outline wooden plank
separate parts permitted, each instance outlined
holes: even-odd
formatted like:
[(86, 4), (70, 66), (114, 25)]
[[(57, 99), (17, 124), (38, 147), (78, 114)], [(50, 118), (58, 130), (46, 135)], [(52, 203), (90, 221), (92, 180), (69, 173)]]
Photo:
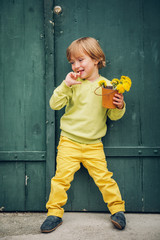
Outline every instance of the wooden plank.
[(0, 208), (3, 208), (3, 211), (25, 211), (25, 164), (23, 163), (0, 163)]
[(44, 211), (45, 209), (45, 168), (45, 164), (43, 163), (28, 163), (26, 164), (25, 181), (25, 204), (25, 210), (28, 211)]
[(126, 209), (127, 212), (141, 212), (143, 207), (143, 203), (142, 198), (143, 197), (142, 192), (143, 189), (142, 184), (143, 179), (142, 172), (143, 174), (142, 168), (142, 164), (143, 160), (136, 158), (128, 158), (124, 157), (126, 158), (107, 158), (108, 166), (109, 170), (113, 172), (113, 177), (117, 182), (121, 192), (122, 196), (125, 201)]
[(0, 150), (6, 151), (41, 150), (45, 150), (45, 82), (44, 75), (45, 71), (44, 56), (44, 29), (42, 13), (43, 15), (43, 1), (39, 0), (33, 1), (6, 1), (2, 0), (0, 9), (1, 13), (1, 27), (0, 44), (1, 46), (0, 51), (1, 63), (0, 80), (1, 78), (0, 99), (1, 104), (0, 113), (1, 118), (0, 131), (1, 132), (0, 139)]
[[(105, 152), (107, 157), (151, 157), (159, 157), (160, 155), (160, 148), (158, 147), (114, 147), (104, 147)], [(46, 159), (46, 152), (44, 151), (0, 151), (0, 161), (45, 161)]]
[(67, 191), (68, 196), (68, 200), (66, 205), (64, 206), (65, 211), (107, 211), (107, 209), (106, 205), (103, 201), (103, 200), (102, 196), (98, 188), (95, 184), (93, 180), (89, 175), (87, 170), (82, 166), (80, 170), (75, 174), (74, 180), (71, 184), (71, 188)]
[(140, 88), (143, 93), (141, 97), (141, 118), (142, 144), (145, 145), (156, 146), (160, 146), (160, 129), (159, 125), (160, 121), (160, 107), (159, 109), (160, 96), (159, 92), (160, 86), (160, 63), (159, 59), (160, 51), (160, 13), (159, 15), (160, 9), (160, 1), (155, 0), (153, 1), (144, 1), (143, 4), (143, 54), (144, 56), (142, 64), (143, 74), (140, 85)]
[(50, 109), (49, 102), (49, 100), (53, 92), (55, 85), (55, 74), (54, 69), (55, 71), (54, 58), (55, 54), (54, 49), (54, 23), (50, 23), (53, 21), (53, 3), (52, 1), (44, 0), (44, 13), (45, 35), (45, 63), (46, 63), (45, 67), (46, 71), (45, 70), (46, 91), (46, 143), (46, 154), (47, 152), (46, 159), (46, 199), (47, 201), (49, 196), (50, 190), (50, 182), (55, 172), (56, 165), (55, 160), (55, 151), (56, 153), (55, 146), (55, 115), (54, 111)]
[(45, 59), (44, 24), (43, 9), (44, 11), (43, 0), (38, 0), (34, 1), (28, 0), (30, 1), (24, 1), (23, 5), (25, 18), (24, 17), (25, 33), (25, 42), (28, 44), (25, 44), (25, 77), (24, 81), (25, 97), (25, 121), (26, 133), (25, 131), (26, 150), (45, 150), (45, 128), (46, 124), (45, 113)]
[(12, 152), (14, 151), (0, 151), (0, 161), (45, 161), (46, 157), (46, 152), (44, 151), (16, 151)]
[(115, 156), (118, 157), (149, 157), (149, 156), (154, 158), (155, 157), (159, 157), (160, 155), (160, 148), (158, 147), (133, 147), (127, 146), (129, 147), (104, 147), (104, 148), (106, 155), (106, 156), (111, 157)]
[(159, 193), (160, 187), (160, 158), (155, 159), (153, 164), (153, 158), (148, 158), (143, 160), (143, 202), (144, 200), (143, 206), (144, 204), (143, 211), (146, 212), (160, 212), (160, 191)]
[[(124, 94), (124, 98), (126, 102), (126, 112), (124, 116), (121, 120), (115, 122), (108, 119), (107, 123), (108, 127), (107, 135), (104, 139), (105, 146), (119, 146), (124, 145), (131, 146), (135, 146), (139, 145), (140, 133), (140, 122), (139, 120), (140, 114), (139, 110), (140, 94), (137, 90), (139, 85), (139, 78), (141, 74), (141, 58), (140, 53), (142, 45), (142, 37), (141, 14), (141, 10), (140, 5), (138, 1), (123, 1), (123, 3), (118, 1), (106, 1), (107, 8), (106, 13), (104, 18), (105, 24), (105, 33), (101, 36), (106, 54), (108, 65), (103, 71), (106, 76), (110, 79), (114, 77), (120, 78), (121, 75), (129, 75), (133, 82), (130, 92)], [(99, 36), (100, 34), (100, 28), (99, 30)]]

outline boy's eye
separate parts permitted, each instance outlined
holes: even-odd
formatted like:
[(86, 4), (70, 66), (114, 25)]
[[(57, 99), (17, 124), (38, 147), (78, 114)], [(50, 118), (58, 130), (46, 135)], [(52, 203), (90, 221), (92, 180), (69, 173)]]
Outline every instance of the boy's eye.
[(75, 62), (70, 62), (71, 65), (75, 64), (73, 63)]
[(84, 60), (82, 59), (81, 57), (79, 60), (80, 62)]

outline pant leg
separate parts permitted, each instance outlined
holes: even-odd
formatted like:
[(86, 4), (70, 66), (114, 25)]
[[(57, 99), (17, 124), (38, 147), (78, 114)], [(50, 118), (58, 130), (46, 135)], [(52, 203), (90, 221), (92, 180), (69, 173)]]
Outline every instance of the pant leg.
[(101, 192), (105, 203), (107, 203), (108, 209), (110, 210), (111, 214), (113, 214), (119, 211), (125, 211), (124, 202), (122, 200), (118, 185), (112, 177), (113, 173), (108, 171), (108, 170), (102, 143), (98, 143), (100, 144), (96, 144), (86, 145), (83, 150), (83, 158), (82, 156), (83, 162), (82, 160), (83, 166), (87, 168), (90, 175), (93, 179)]
[(48, 202), (47, 201), (46, 207), (48, 210), (48, 216), (51, 215), (57, 216), (62, 218), (64, 211), (65, 210), (61, 207), (66, 204), (68, 198), (67, 195), (66, 191), (69, 189), (71, 181), (73, 180), (75, 172), (79, 170), (80, 168), (80, 158), (81, 154), (79, 153), (79, 149), (76, 144), (75, 144), (66, 138), (65, 137), (61, 137), (58, 148), (57, 161), (57, 167), (55, 176), (51, 180), (51, 190)]

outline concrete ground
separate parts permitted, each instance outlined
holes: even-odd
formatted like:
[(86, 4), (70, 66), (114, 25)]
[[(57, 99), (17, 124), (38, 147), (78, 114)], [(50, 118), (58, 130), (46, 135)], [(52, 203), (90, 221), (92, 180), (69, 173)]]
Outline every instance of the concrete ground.
[(100, 213), (75, 213), (65, 213), (63, 219), (63, 224), (52, 233), (44, 234), (40, 233), (40, 227), (42, 223), (46, 217), (46, 213), (0, 213), (0, 239), (3, 240), (52, 240), (116, 240), (160, 240), (160, 214), (126, 214), (127, 224), (126, 229), (121, 231), (117, 229), (115, 229), (110, 220), (110, 214)]

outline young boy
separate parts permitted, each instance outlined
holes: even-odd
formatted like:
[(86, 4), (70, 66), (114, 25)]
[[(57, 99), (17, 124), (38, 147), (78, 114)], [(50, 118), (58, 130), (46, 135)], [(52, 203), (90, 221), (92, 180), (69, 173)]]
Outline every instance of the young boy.
[(112, 102), (116, 105), (116, 109), (105, 109), (102, 105), (102, 97), (96, 95), (94, 92), (97, 87), (100, 80), (106, 80), (107, 85), (111, 85), (110, 81), (99, 75), (99, 69), (105, 66), (105, 56), (99, 44), (96, 39), (88, 37), (78, 39), (71, 43), (67, 50), (67, 59), (71, 64), (73, 72), (68, 73), (65, 79), (55, 90), (50, 100), (51, 109), (58, 110), (66, 106), (64, 115), (62, 117), (60, 122), (61, 134), (58, 148), (56, 173), (51, 182), (51, 192), (46, 206), (48, 210), (48, 216), (41, 227), (41, 232), (46, 233), (55, 230), (58, 226), (62, 224), (62, 218), (64, 211), (62, 207), (67, 203), (67, 196), (66, 192), (69, 188), (70, 184), (74, 177), (75, 172), (80, 169), (80, 163), (82, 163), (96, 183), (103, 196), (104, 201), (107, 205), (111, 213), (111, 220), (115, 227), (121, 230), (125, 228), (126, 222), (124, 214), (125, 208), (117, 183), (111, 178), (113, 174), (108, 171), (103, 146), (101, 139), (106, 134), (107, 128), (106, 124), (107, 116), (112, 120), (118, 120), (125, 114), (125, 106), (122, 94), (115, 94)]

